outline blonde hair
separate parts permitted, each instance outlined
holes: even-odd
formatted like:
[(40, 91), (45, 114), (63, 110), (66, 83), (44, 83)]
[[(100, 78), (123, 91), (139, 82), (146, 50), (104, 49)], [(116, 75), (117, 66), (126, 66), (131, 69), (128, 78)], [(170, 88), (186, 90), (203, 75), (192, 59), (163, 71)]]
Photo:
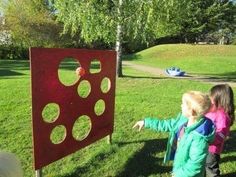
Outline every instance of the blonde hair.
[(207, 113), (210, 108), (211, 104), (211, 101), (208, 95), (203, 93), (199, 91), (190, 91), (186, 93), (184, 93), (182, 99), (184, 104), (185, 102), (186, 106), (187, 104), (188, 110), (192, 110), (192, 116), (196, 117), (200, 117)]
[(21, 164), (19, 160), (13, 153), (5, 152), (0, 152), (0, 177), (23, 177), (23, 172), (21, 166)]

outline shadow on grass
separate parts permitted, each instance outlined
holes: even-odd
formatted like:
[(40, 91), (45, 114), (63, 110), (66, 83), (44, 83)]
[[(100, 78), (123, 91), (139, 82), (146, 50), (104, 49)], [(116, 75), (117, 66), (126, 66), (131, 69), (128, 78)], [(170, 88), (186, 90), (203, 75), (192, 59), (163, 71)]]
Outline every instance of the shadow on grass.
[(24, 74), (17, 72), (5, 69), (0, 69), (0, 77), (3, 76), (15, 76), (24, 75)]
[[(62, 69), (67, 70), (75, 71), (76, 68), (80, 66), (77, 62), (62, 62), (64, 63), (60, 64), (58, 69)], [(100, 64), (94, 63), (96, 64), (92, 63), (91, 64), (89, 67), (89, 69), (98, 69), (96, 70), (100, 69), (101, 69), (101, 68)]]
[(203, 76), (202, 79), (203, 80), (209, 81), (208, 80), (215, 82), (236, 82), (236, 72), (228, 72), (224, 73), (214, 73), (216, 74), (208, 73), (191, 73), (194, 74)]
[(135, 76), (127, 75), (123, 75), (123, 78), (137, 79), (170, 79), (167, 77), (160, 77), (146, 76)]
[(80, 174), (84, 174), (89, 173), (90, 170), (91, 172), (91, 167), (97, 167), (99, 168), (101, 162), (107, 158), (108, 158), (110, 154), (105, 152), (102, 152), (93, 157), (86, 163), (82, 166), (78, 167), (71, 172), (71, 173), (65, 175), (61, 175), (57, 177), (76, 177), (83, 176)]
[[(228, 154), (226, 153), (232, 152), (236, 152), (236, 140), (235, 142), (236, 136), (236, 130), (234, 130), (230, 132), (230, 135), (228, 139), (226, 140), (224, 149), (223, 153)], [(223, 157), (220, 162), (222, 163), (236, 161), (236, 156), (230, 156), (232, 155), (228, 156), (230, 155)]]
[(236, 177), (236, 172), (233, 172), (231, 173), (220, 175), (222, 177)]
[[(166, 146), (167, 138), (162, 139), (140, 140), (141, 141), (114, 142), (119, 148), (123, 148), (132, 144), (137, 144), (144, 143), (144, 145), (134, 153), (134, 155), (129, 158), (124, 166), (123, 170), (116, 173), (115, 177), (144, 177), (154, 175), (164, 176), (172, 170), (172, 166), (166, 166), (162, 163), (163, 161), (163, 157), (160, 158), (155, 155), (159, 152), (162, 152), (166, 150)], [(91, 168), (91, 166), (99, 168), (101, 162), (105, 160), (116, 153), (114, 150), (112, 154), (104, 152), (99, 153), (94, 157), (87, 163), (81, 167), (79, 167), (69, 174), (62, 176), (65, 177), (76, 177), (79, 175), (88, 173)], [(226, 142), (225, 152), (236, 152), (236, 142), (234, 141), (236, 137), (236, 132), (235, 130), (231, 132), (230, 138)], [(221, 163), (232, 161), (236, 160), (236, 156), (227, 156), (222, 159)], [(236, 177), (236, 172), (231, 172), (231, 173), (220, 175), (223, 177)]]
[[(231, 162), (236, 161), (236, 156), (233, 156), (227, 153), (234, 152), (236, 152), (236, 140), (235, 142), (236, 136), (236, 130), (234, 130), (230, 132), (230, 136), (229, 137), (225, 143), (225, 145), (223, 153), (227, 155), (221, 159), (220, 162), (221, 163)], [(234, 170), (235, 172), (224, 174), (221, 175), (221, 177), (235, 177), (236, 175), (236, 171)]]
[(1, 69), (6, 70), (29, 70), (29, 62), (28, 60), (24, 61), (18, 61), (14, 60), (16, 61), (6, 60), (0, 60), (0, 63)]
[[(24, 61), (20, 60), (21, 61), (13, 60), (14, 61), (8, 60), (0, 60), (0, 63), (1, 69), (11, 69), (22, 70), (26, 70), (30, 69), (30, 61), (28, 60), (22, 60)], [(66, 61), (68, 62), (62, 62), (61, 65), (61, 69), (64, 69), (73, 70), (78, 67), (78, 62), (74, 61), (76, 62)], [(92, 62), (90, 66), (91, 69), (99, 69), (101, 67), (99, 63), (94, 63)]]
[(219, 84), (225, 83), (226, 82), (231, 83), (235, 83), (236, 81), (236, 74), (235, 76), (229, 75), (231, 76), (227, 76), (227, 72), (226, 75), (222, 74), (223, 75), (213, 76), (212, 74), (212, 76), (201, 74), (203, 75), (194, 75), (196, 76), (187, 75), (179, 77), (178, 76), (176, 77), (165, 76), (163, 77), (144, 76), (127, 75), (123, 75), (124, 78), (143, 79), (186, 79), (195, 80), (199, 80), (207, 82), (215, 82), (215, 83), (219, 82)]
[[(131, 157), (129, 159), (125, 165), (123, 171), (119, 172), (114, 176), (119, 177), (134, 177), (149, 176), (152, 174), (158, 174), (167, 173), (171, 172), (172, 167), (168, 166), (165, 166), (162, 164), (163, 158), (161, 158), (155, 157), (156, 153), (159, 152), (165, 151), (167, 139), (154, 139), (150, 140), (137, 141), (125, 142), (113, 142), (120, 148), (133, 144), (144, 143), (144, 146)], [(74, 177), (81, 176), (81, 174), (89, 173), (87, 172), (91, 170), (91, 166), (95, 167), (97, 166), (99, 168), (101, 162), (103, 161), (110, 156), (110, 155), (104, 152), (101, 152), (82, 167), (78, 167), (76, 170), (71, 173), (66, 175), (63, 175), (63, 177)], [(114, 153), (116, 152), (111, 152)]]
[[(155, 139), (151, 140), (146, 140), (142, 142), (145, 142), (144, 147), (138, 151), (135, 155), (128, 160), (123, 171), (122, 171), (116, 175), (118, 177), (122, 177), (126, 176), (130, 177), (149, 176), (153, 174), (158, 174), (167, 173), (171, 172), (172, 167), (168, 166), (164, 166), (162, 162), (163, 162), (163, 158), (159, 158), (154, 155), (158, 152), (160, 152), (165, 151), (167, 139)], [(127, 145), (131, 143), (140, 143), (138, 142), (121, 142), (117, 144), (121, 145), (119, 146)]]
[(225, 152), (236, 152), (236, 140), (235, 142), (236, 136), (236, 130), (232, 130), (230, 133), (229, 137), (227, 140), (226, 139), (225, 146), (224, 150), (225, 148)]
[(122, 57), (122, 60), (125, 61), (132, 61), (142, 59), (144, 58), (139, 54), (129, 54), (131, 55), (126, 55)]

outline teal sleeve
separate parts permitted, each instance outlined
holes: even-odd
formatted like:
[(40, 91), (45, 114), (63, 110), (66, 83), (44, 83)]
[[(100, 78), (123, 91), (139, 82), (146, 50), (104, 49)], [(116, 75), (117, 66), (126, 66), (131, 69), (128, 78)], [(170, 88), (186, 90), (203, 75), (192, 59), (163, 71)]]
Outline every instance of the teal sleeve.
[(144, 121), (144, 126), (145, 128), (149, 128), (153, 130), (159, 131), (163, 131), (167, 132), (171, 131), (175, 127), (177, 122), (178, 122), (180, 118), (180, 113), (177, 117), (177, 118), (166, 119), (162, 120), (155, 118), (145, 118)]
[(203, 173), (205, 168), (205, 162), (208, 151), (208, 144), (206, 140), (202, 138), (195, 140), (192, 141), (192, 142), (189, 153), (189, 158), (187, 162), (181, 167), (177, 169), (176, 170), (175, 168), (173, 173), (175, 177), (179, 177), (188, 176), (188, 177), (201, 176), (201, 173)]

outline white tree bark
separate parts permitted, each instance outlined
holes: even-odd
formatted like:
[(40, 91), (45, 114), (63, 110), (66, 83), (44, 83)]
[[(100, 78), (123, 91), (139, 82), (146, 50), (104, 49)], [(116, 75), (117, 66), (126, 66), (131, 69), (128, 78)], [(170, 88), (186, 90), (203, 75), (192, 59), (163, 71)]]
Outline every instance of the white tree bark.
[(119, 0), (119, 3), (117, 11), (118, 11), (118, 20), (117, 29), (116, 44), (117, 60), (117, 65), (116, 72), (118, 77), (122, 77), (123, 76), (122, 71), (122, 61), (121, 57), (122, 51), (122, 33), (121, 16), (121, 11), (123, 0)]

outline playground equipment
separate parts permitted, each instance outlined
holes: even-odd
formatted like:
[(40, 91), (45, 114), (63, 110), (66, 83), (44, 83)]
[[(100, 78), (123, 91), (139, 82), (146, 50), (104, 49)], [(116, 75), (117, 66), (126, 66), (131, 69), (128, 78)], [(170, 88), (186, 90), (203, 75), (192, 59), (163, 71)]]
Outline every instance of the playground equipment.
[(176, 67), (169, 67), (171, 68), (167, 68), (165, 71), (167, 75), (172, 76), (184, 76), (185, 75), (185, 71), (182, 71), (180, 68)]
[[(111, 141), (111, 135), (113, 131), (114, 119), (115, 88), (116, 68), (116, 52), (108, 50), (104, 51), (98, 50), (74, 49), (38, 48), (30, 48), (31, 75), (32, 109), (33, 141), (34, 157), (34, 167), (36, 171), (36, 176), (41, 177), (43, 167), (51, 163), (79, 150), (104, 137), (109, 136), (109, 141)], [(64, 59), (69, 57), (72, 58), (77, 62), (78, 66), (75, 66), (74, 75), (76, 75), (75, 80), (69, 84), (64, 83), (58, 70)], [(81, 135), (80, 123), (82, 119), (88, 126), (86, 133)], [(94, 60), (98, 63), (99, 70), (95, 74), (92, 70)], [(49, 110), (54, 110), (54, 114), (43, 114)], [(85, 85), (87, 89), (86, 95), (81, 87)], [(106, 83), (104, 88), (103, 83)]]

